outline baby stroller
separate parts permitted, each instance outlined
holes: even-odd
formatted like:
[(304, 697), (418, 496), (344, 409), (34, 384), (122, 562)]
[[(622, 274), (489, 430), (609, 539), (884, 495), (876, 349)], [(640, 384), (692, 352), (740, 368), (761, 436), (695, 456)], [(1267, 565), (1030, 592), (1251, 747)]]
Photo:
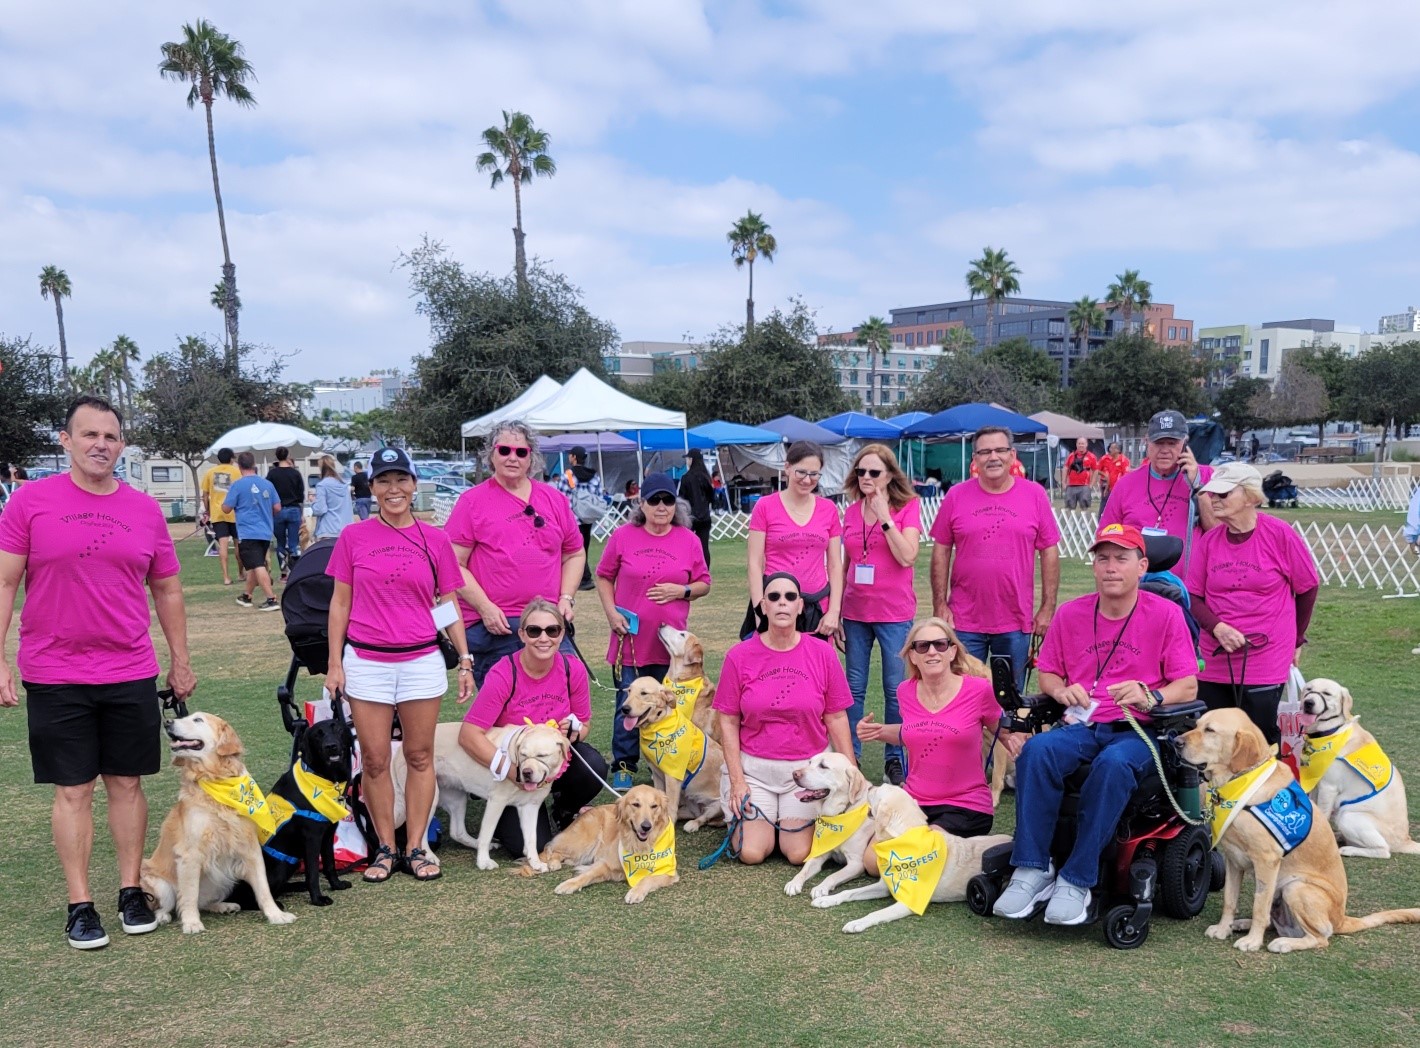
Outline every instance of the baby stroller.
[(1279, 469), (1272, 472), (1262, 480), (1262, 490), (1270, 508), (1288, 507), (1297, 508), (1299, 504), (1299, 492), (1293, 480)]

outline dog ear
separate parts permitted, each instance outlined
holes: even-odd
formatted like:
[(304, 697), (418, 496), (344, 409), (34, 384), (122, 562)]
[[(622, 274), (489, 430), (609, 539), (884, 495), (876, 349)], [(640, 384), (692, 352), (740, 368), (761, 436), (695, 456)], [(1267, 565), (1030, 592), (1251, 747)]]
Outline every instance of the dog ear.
[(616, 819), (618, 823), (626, 823), (629, 819), (630, 803), (629, 799), (630, 795), (630, 791), (628, 791), (615, 801), (615, 809)]
[(1353, 702), (1352, 695), (1346, 687), (1338, 685), (1341, 703), (1341, 712), (1343, 717), (1350, 719), (1353, 714)]
[(1262, 763), (1267, 757), (1270, 751), (1262, 732), (1253, 725), (1250, 720), (1238, 728), (1235, 734), (1232, 754), (1229, 764), (1229, 770), (1236, 774), (1246, 771)]
[(225, 758), (240, 756), (243, 752), (243, 745), (233, 730), (227, 729), (221, 733), (214, 751), (218, 757)]

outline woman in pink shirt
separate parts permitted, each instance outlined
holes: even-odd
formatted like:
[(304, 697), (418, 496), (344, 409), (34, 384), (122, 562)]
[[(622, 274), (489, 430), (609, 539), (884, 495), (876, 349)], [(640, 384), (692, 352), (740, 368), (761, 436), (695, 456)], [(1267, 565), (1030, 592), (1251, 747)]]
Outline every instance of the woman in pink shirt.
[(748, 573), (749, 606), (741, 633), (742, 638), (765, 626), (760, 614), (766, 574), (787, 571), (803, 582), (806, 614), (805, 629), (829, 639), (839, 630), (844, 579), (841, 544), (842, 526), (834, 503), (816, 494), (823, 463), (823, 450), (809, 440), (791, 443), (786, 454), (787, 487), (782, 491), (757, 500), (750, 517), (748, 543)]
[[(921, 528), (920, 502), (891, 450), (883, 444), (868, 444), (858, 452), (843, 490), (852, 499), (843, 522), (843, 550), (847, 560), (843, 606), (843, 626), (846, 643), (846, 671), (854, 704), (849, 713), (850, 729), (855, 729), (863, 715), (874, 641), (881, 651), (885, 723), (898, 724), (898, 688), (903, 679), (902, 652), (916, 611), (914, 564), (920, 544)], [(902, 745), (892, 741), (887, 747), (884, 767), (885, 779), (895, 785), (903, 784)], [(854, 738), (855, 753), (860, 751), (860, 741)]]
[(765, 578), (762, 609), (768, 628), (731, 648), (725, 658), (714, 702), (725, 760), (721, 778), (721, 799), (726, 819), (741, 819), (736, 835), (741, 863), (760, 864), (777, 848), (791, 864), (802, 864), (808, 856), (813, 837), (808, 831), (818, 814), (817, 800), (801, 799), (791, 773), (806, 760), (830, 748), (852, 759), (853, 753), (846, 712), (852, 701), (843, 671), (831, 646), (807, 641), (797, 625), (803, 606), (800, 587), (793, 575), (782, 571)]

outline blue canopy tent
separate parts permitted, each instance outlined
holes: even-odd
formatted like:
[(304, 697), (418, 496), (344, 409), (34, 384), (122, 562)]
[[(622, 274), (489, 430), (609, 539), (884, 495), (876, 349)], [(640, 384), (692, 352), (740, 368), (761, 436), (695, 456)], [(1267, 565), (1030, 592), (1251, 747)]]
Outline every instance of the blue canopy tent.
[(633, 447), (638, 446), (645, 450), (658, 451), (678, 450), (683, 451), (693, 448), (707, 450), (715, 446), (714, 441), (697, 436), (694, 428), (683, 432), (676, 430), (625, 430), (619, 435), (631, 443)]
[(899, 427), (898, 457), (909, 477), (916, 478), (923, 476), (925, 467), (923, 444), (919, 438), (915, 443), (904, 435), (901, 431), (914, 424), (930, 417), (929, 413), (921, 411), (912, 411), (890, 417), (885, 421)]
[(783, 442), (783, 438), (781, 434), (769, 429), (718, 420), (714, 420), (689, 430), (692, 435), (710, 440), (714, 446), (726, 446)]
[(861, 412), (850, 411), (841, 413), (819, 421), (819, 425), (845, 437), (887, 441), (900, 439), (902, 427)]
[(969, 476), (965, 452), (965, 440), (983, 426), (994, 425), (1009, 429), (1014, 433), (1045, 433), (1049, 429), (1044, 423), (1008, 410), (981, 403), (969, 403), (955, 406), (907, 426), (902, 433), (906, 437), (956, 437), (961, 441), (960, 480)]
[(899, 427), (904, 430), (909, 426), (915, 423), (922, 421), (931, 417), (929, 413), (920, 411), (913, 411), (900, 414), (889, 418), (886, 421)]
[(791, 414), (787, 414), (761, 424), (761, 428), (775, 432), (790, 442), (804, 440), (824, 445), (842, 444), (847, 438), (840, 434)]

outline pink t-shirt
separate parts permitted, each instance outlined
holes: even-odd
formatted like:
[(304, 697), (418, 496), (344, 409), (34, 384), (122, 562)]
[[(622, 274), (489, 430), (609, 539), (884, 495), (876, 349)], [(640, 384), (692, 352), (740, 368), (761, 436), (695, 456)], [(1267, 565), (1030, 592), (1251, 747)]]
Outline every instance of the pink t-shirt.
[(985, 491), (974, 478), (950, 487), (929, 533), (937, 544), (956, 547), (951, 566), (949, 604), (957, 630), (986, 633), (1026, 632), (1032, 629), (1036, 553), (1059, 544), (1059, 531), (1045, 489), (1033, 482), (1016, 479), (1009, 489), (998, 494)]
[(751, 513), (748, 529), (765, 533), (765, 576), (780, 572), (789, 572), (798, 580), (802, 593), (818, 593), (828, 589), (827, 558), (830, 539), (842, 536), (842, 526), (836, 506), (828, 499), (816, 496), (813, 510), (807, 525), (799, 526), (784, 507), (780, 492), (758, 499)]
[[(1141, 529), (1160, 528), (1181, 539), (1185, 538), (1191, 497), (1190, 483), (1187, 474), (1180, 468), (1167, 480), (1157, 477), (1146, 463), (1122, 476), (1113, 487), (1099, 521), (1100, 528), (1112, 523), (1122, 523)], [(1198, 482), (1200, 486), (1212, 478), (1213, 470), (1211, 466), (1199, 465)]]
[[(486, 730), (494, 727), (523, 724), (525, 718), (536, 724), (562, 720), (573, 713), (586, 724), (592, 718), (588, 674), (580, 659), (571, 659), (560, 653), (555, 654), (550, 670), (541, 678), (532, 678), (521, 663), (518, 652), (497, 661), (490, 670), (463, 720)], [(514, 685), (516, 659), (516, 688)]]
[(84, 492), (67, 473), (25, 483), (14, 492), (0, 517), (0, 550), (27, 559), (17, 661), (22, 681), (39, 684), (106, 684), (142, 680), (156, 676), (159, 668), (149, 632), (151, 620), (145, 582), (175, 576), (181, 567), (157, 501), (121, 482), (110, 495)]
[(714, 710), (740, 717), (740, 744), (742, 751), (763, 759), (802, 760), (823, 751), (828, 744), (825, 715), (850, 708), (852, 699), (844, 672), (831, 646), (803, 634), (795, 648), (784, 653), (769, 648), (758, 634), (728, 649), (713, 704)]
[(983, 759), (983, 730), (995, 731), (1002, 715), (988, 680), (970, 676), (963, 678), (959, 693), (942, 709), (934, 713), (925, 709), (918, 698), (919, 680), (907, 679), (899, 685), (897, 693), (901, 718), (901, 739), (908, 756), (909, 773), (903, 787), (922, 806), (949, 804), (986, 813), (994, 812), (990, 789), (985, 779)]
[[(567, 498), (549, 484), (533, 481), (527, 503), (512, 494), (491, 477), (460, 496), (444, 528), (452, 543), (472, 549), (467, 567), (487, 595), (506, 616), (517, 616), (532, 599), (540, 597), (555, 603), (561, 594), (562, 559), (583, 549), (581, 534)], [(460, 598), (465, 624), (479, 622), (478, 613)]]
[(698, 537), (689, 528), (674, 526), (663, 536), (652, 535), (643, 527), (627, 523), (616, 529), (609, 538), (596, 569), (598, 577), (613, 580), (614, 604), (635, 613), (639, 619), (639, 630), (633, 637), (621, 638), (614, 633), (610, 636), (607, 663), (615, 664), (619, 646), (622, 650), (625, 665), (645, 666), (670, 663), (670, 656), (658, 636), (659, 627), (666, 623), (679, 630), (687, 629), (690, 602), (681, 598), (659, 605), (646, 596), (651, 586), (668, 582), (682, 587), (695, 582), (710, 583), (710, 575)]
[[(909, 622), (916, 616), (916, 595), (913, 582), (914, 566), (901, 566), (888, 547), (888, 537), (882, 530), (880, 521), (864, 529), (862, 500), (852, 502), (845, 513), (843, 527), (843, 546), (846, 564), (846, 576), (842, 610), (843, 617), (863, 622)], [(891, 515), (897, 530), (911, 528), (921, 530), (920, 499), (914, 497)], [(873, 568), (871, 584), (857, 582), (859, 564), (868, 564)]]
[[(1260, 634), (1266, 638), (1266, 644), (1247, 651), (1246, 683), (1275, 685), (1286, 681), (1297, 644), (1295, 595), (1318, 586), (1320, 579), (1310, 549), (1289, 525), (1274, 517), (1259, 512), (1255, 529), (1240, 544), (1229, 541), (1227, 528), (1220, 525), (1203, 534), (1195, 543), (1187, 580), (1189, 592), (1198, 594), (1221, 620), (1246, 635)], [(1223, 684), (1230, 681), (1228, 655), (1213, 653), (1219, 645), (1206, 630), (1199, 638), (1205, 665), (1199, 679)], [(1232, 679), (1243, 682), (1242, 652), (1232, 654)]]
[[(1107, 691), (1108, 685), (1137, 679), (1156, 690), (1170, 682), (1197, 675), (1197, 664), (1192, 639), (1181, 608), (1165, 598), (1141, 590), (1133, 614), (1125, 620), (1111, 620), (1096, 614), (1100, 598), (1091, 593), (1061, 605), (1048, 629), (1037, 660), (1037, 670), (1058, 675), (1068, 684), (1081, 683), (1100, 704), (1091, 718), (1095, 723), (1121, 720), (1124, 714)], [(1136, 711), (1137, 719), (1148, 720), (1147, 714)]]
[[(408, 661), (435, 650), (436, 629), (430, 613), (437, 596), (456, 591), (462, 584), (461, 571), (447, 536), (435, 527), (416, 521), (411, 527), (397, 530), (376, 516), (344, 527), (338, 538), (325, 574), (351, 586), (352, 594), (347, 639), (388, 647), (422, 644), (420, 648), (407, 652), (378, 652), (351, 645), (361, 659), (387, 663)], [(438, 570), (437, 587), (430, 565)]]

